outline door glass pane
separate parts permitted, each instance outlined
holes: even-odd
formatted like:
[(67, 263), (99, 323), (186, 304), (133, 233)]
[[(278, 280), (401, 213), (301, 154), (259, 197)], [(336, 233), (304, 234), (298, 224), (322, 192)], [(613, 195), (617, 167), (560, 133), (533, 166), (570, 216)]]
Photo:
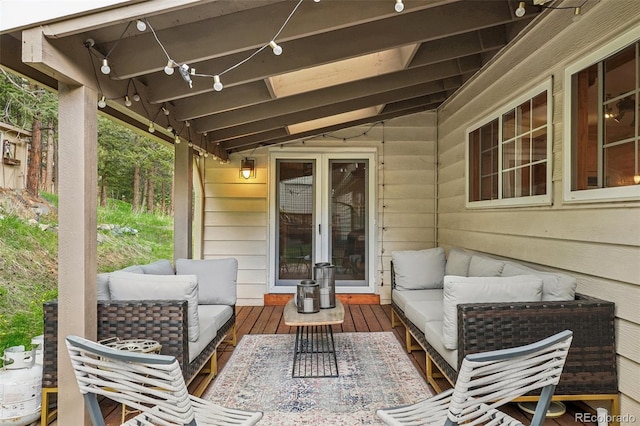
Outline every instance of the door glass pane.
[(368, 260), (367, 255), (368, 238), (367, 231), (367, 198), (366, 194), (367, 182), (367, 162), (362, 160), (330, 160), (331, 222), (330, 247), (332, 263), (336, 266), (336, 285), (366, 285), (365, 275)]
[(314, 219), (313, 215), (314, 199), (314, 161), (278, 160), (277, 165), (277, 203), (279, 215), (278, 226), (278, 274), (277, 285), (295, 285), (299, 280), (311, 278), (313, 253), (313, 241)]

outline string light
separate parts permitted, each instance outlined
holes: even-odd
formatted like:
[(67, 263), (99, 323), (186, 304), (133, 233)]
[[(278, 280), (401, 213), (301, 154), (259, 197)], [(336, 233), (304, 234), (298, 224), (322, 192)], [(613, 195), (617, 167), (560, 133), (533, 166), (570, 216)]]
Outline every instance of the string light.
[(524, 16), (526, 11), (525, 8), (525, 2), (523, 1), (521, 2), (520, 2), (518, 7), (515, 11), (515, 13), (516, 17), (520, 17)]
[[(247, 57), (234, 65), (215, 75), (203, 74), (198, 74), (194, 68), (185, 63), (181, 64), (173, 60), (158, 37), (153, 27), (146, 19), (136, 19), (135, 24), (138, 31), (143, 32), (149, 28), (158, 44), (163, 51), (167, 59), (164, 71), (169, 77), (174, 74), (176, 68), (184, 81), (193, 89), (193, 82), (192, 77), (202, 77), (213, 78), (213, 90), (218, 92), (224, 89), (221, 79), (222, 75), (246, 63), (266, 48), (270, 47), (274, 55), (280, 56), (283, 52), (282, 47), (275, 41), (296, 12), (303, 0), (298, 0), (295, 6), (275, 35), (269, 42), (256, 50)], [(112, 72), (108, 60), (110, 55), (123, 38), (134, 21), (129, 21), (121, 36), (102, 59), (101, 74), (108, 75)], [(130, 79), (124, 99), (124, 106), (132, 107), (132, 101), (140, 102), (141, 98), (135, 87), (135, 81)], [(163, 105), (152, 120), (143, 102), (142, 106), (150, 119), (148, 130), (151, 134), (155, 132), (155, 120), (161, 110), (167, 117), (170, 111)], [(173, 134), (175, 144), (181, 143), (180, 132), (175, 131), (167, 118), (166, 130)], [(92, 50), (95, 43), (92, 39), (88, 39), (83, 43), (88, 50), (90, 55), (97, 56)], [(200, 147), (194, 147), (200, 156), (208, 157), (208, 149)], [(98, 108), (106, 108), (106, 97), (103, 95), (98, 102)], [(129, 98), (129, 84), (134, 85), (134, 94)], [(100, 86), (96, 71), (94, 62), (92, 61), (97, 84)], [(194, 146), (189, 132), (188, 138), (190, 147)], [(189, 121), (185, 121), (183, 126), (190, 127)], [(402, 0), (396, 0), (403, 10)], [(217, 155), (213, 155), (214, 159), (221, 158)], [(313, 0), (317, 3), (321, 0)], [(400, 6), (396, 5), (396, 10)]]
[(100, 69), (103, 74), (108, 75), (111, 71), (111, 69), (108, 63), (108, 59), (106, 58), (105, 57), (102, 61), (102, 65)]
[(214, 81), (213, 88), (216, 91), (221, 91), (223, 88), (224, 87), (222, 83), (221, 82), (220, 77), (219, 75), (215, 75), (213, 78)]
[(164, 69), (164, 72), (168, 75), (173, 75), (174, 73), (174, 62), (171, 60), (170, 59)]
[(270, 41), (269, 45), (272, 49), (273, 53), (277, 56), (281, 55), (283, 51), (282, 47), (279, 45), (273, 40), (271, 41)]
[(394, 7), (395, 11), (399, 13), (403, 11), (404, 9), (404, 7), (403, 0), (396, 0), (395, 6)]

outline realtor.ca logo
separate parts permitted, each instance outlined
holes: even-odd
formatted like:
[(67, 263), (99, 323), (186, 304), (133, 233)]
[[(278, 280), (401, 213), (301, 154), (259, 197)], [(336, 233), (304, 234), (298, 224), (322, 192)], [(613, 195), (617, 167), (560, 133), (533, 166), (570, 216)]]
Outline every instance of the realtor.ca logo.
[(634, 415), (627, 414), (621, 415), (611, 415), (605, 412), (596, 414), (590, 413), (585, 412), (585, 413), (574, 413), (574, 419), (576, 422), (589, 423), (593, 423), (601, 425), (603, 424), (622, 423), (636, 423), (637, 419)]

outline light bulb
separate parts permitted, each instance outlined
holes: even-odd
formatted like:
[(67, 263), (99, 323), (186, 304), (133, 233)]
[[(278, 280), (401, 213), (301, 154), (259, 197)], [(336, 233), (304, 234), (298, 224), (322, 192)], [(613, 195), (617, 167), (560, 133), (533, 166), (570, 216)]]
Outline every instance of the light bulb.
[(223, 88), (224, 87), (222, 83), (221, 84), (220, 76), (218, 75), (216, 75), (213, 77), (214, 81), (213, 87), (215, 91), (221, 91)]
[(173, 132), (173, 127), (170, 125), (169, 124), (166, 128), (167, 131), (169, 132)]
[(580, 7), (576, 7), (574, 10), (574, 16), (572, 17), (572, 21), (575, 22), (579, 21), (581, 17), (581, 9)]
[(164, 115), (166, 116), (170, 115), (170, 112), (166, 107), (162, 106), (161, 108), (163, 112)]
[(136, 23), (136, 28), (140, 31), (142, 32), (146, 30), (147, 26), (145, 22), (141, 20), (137, 20)]
[(128, 96), (127, 94), (125, 97), (125, 99), (124, 104), (128, 107), (130, 107), (132, 105), (132, 101), (131, 100)]
[(136, 92), (133, 96), (133, 100), (137, 102), (139, 102), (141, 99), (140, 95), (137, 93)]
[(193, 144), (190, 140), (188, 143), (188, 147), (191, 147), (189, 148), (193, 147)]
[(100, 100), (98, 102), (98, 106), (99, 108), (103, 108), (106, 107), (106, 100), (105, 96), (102, 96)]
[(164, 72), (168, 75), (173, 75), (175, 70), (174, 69), (173, 62), (172, 60), (168, 60), (167, 64), (164, 69)]
[(109, 74), (111, 70), (109, 65), (108, 62), (107, 58), (104, 58), (102, 62), (101, 71), (103, 74), (107, 75)]
[(204, 152), (204, 156), (206, 159), (209, 155), (209, 153), (208, 152)]
[(184, 122), (186, 127), (190, 127), (190, 122), (188, 121), (186, 121)]
[(633, 179), (635, 184), (637, 185), (640, 184), (640, 175), (634, 175)]
[(517, 17), (521, 17), (525, 15), (525, 2), (520, 2), (518, 7), (515, 12), (515, 14)]
[(155, 131), (155, 127), (153, 122), (150, 122), (150, 124), (148, 130), (150, 133), (154, 133)]
[(404, 5), (402, 0), (396, 0), (396, 2), (394, 8), (397, 13), (402, 12), (404, 9)]
[(272, 49), (274, 54), (277, 56), (281, 55), (283, 51), (282, 47), (279, 45), (273, 40), (271, 41), (270, 41), (269, 45)]
[(177, 134), (175, 137), (175, 144), (179, 144), (181, 141), (179, 136)]

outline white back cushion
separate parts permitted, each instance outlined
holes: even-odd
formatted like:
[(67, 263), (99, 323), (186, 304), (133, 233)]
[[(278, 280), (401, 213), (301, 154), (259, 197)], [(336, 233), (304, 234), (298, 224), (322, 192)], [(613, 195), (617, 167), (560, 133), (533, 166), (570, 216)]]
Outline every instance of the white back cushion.
[(448, 349), (457, 349), (457, 305), (467, 303), (514, 302), (541, 301), (542, 293), (542, 280), (538, 277), (531, 275), (524, 276), (504, 277), (471, 277), (445, 276), (444, 280), (443, 303), (443, 344)]
[(198, 299), (200, 304), (208, 304), (235, 305), (237, 296), (236, 286), (237, 284), (238, 260), (234, 258), (228, 258), (224, 259), (206, 259), (202, 260), (186, 259), (176, 259), (176, 275), (196, 275), (198, 279), (199, 294)]
[(442, 288), (444, 275), (445, 263), (445, 254), (443, 248), (439, 247), (437, 248), (421, 250), (397, 251), (392, 252), (392, 258), (394, 269), (396, 287), (400, 289), (419, 289)]
[(472, 255), (469, 266), (469, 270), (468, 277), (496, 277), (500, 276), (504, 267), (505, 262), (478, 255)]
[(575, 299), (575, 293), (577, 282), (575, 278), (565, 274), (539, 271), (528, 268), (524, 266), (507, 262), (502, 272), (502, 276), (507, 277), (521, 275), (534, 275), (540, 277), (543, 282), (543, 286), (542, 301), (569, 301)]
[(469, 275), (469, 267), (471, 259), (471, 255), (460, 250), (455, 248), (451, 248), (446, 261), (445, 274), (446, 275), (464, 276), (465, 277)]

